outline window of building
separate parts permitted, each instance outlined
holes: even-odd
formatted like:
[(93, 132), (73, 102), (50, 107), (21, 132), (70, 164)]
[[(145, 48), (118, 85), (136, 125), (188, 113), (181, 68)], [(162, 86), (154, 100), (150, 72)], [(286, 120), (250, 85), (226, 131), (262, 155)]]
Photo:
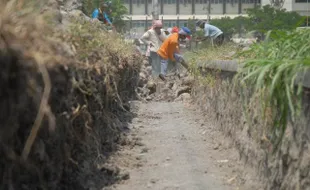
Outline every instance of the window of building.
[(166, 21), (164, 21), (164, 28), (168, 28), (169, 27), (169, 23)]
[[(307, 0), (295, 0), (296, 3), (307, 3)], [(309, 3), (309, 0), (308, 1)]]

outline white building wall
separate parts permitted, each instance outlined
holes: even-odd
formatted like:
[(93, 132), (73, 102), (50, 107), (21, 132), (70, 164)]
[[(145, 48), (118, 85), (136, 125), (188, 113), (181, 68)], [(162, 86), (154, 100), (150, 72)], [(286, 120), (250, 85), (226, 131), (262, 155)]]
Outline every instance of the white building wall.
[(226, 14), (238, 14), (239, 12), (238, 0), (226, 0)]
[(204, 15), (208, 14), (208, 3), (195, 3), (195, 14), (198, 15)]
[[(284, 8), (288, 11), (295, 11), (301, 15), (306, 16), (306, 15), (310, 15), (308, 10), (310, 10), (310, 0), (309, 1), (309, 3), (303, 2), (296, 2), (296, 0), (285, 0), (285, 1), (282, 8)], [(269, 4), (270, 4), (270, 1), (268, 0), (262, 0), (262, 6)]]
[(145, 13), (145, 5), (144, 0), (132, 0), (133, 3), (132, 8), (133, 9), (132, 12), (133, 15), (144, 15)]
[(221, 0), (214, 0), (214, 3), (211, 3), (211, 14), (223, 14), (223, 1)]
[(242, 8), (241, 12), (244, 14), (246, 14), (246, 9), (253, 8), (255, 7), (254, 0), (242, 0)]
[(188, 15), (192, 14), (192, 0), (180, 0), (179, 9), (179, 13), (181, 14)]
[[(176, 3), (171, 3), (167, 3), (167, 1), (164, 1), (163, 8), (163, 14), (166, 15), (176, 15), (177, 11), (176, 13)], [(169, 1), (171, 2), (171, 0)]]
[(310, 15), (309, 12), (310, 14), (310, 0), (309, 1), (309, 3), (299, 3), (293, 2), (292, 5), (292, 10), (293, 10), (304, 16)]
[[(282, 8), (284, 8), (288, 11), (292, 11), (293, 9), (292, 4), (293, 0), (285, 0)], [(270, 0), (261, 0), (261, 2), (262, 6), (269, 5), (270, 5)]]
[[(152, 4), (152, 0), (149, 0), (147, 7), (148, 5), (148, 15), (152, 15), (151, 14), (153, 10)], [(160, 13), (160, 4), (158, 8), (159, 10)]]

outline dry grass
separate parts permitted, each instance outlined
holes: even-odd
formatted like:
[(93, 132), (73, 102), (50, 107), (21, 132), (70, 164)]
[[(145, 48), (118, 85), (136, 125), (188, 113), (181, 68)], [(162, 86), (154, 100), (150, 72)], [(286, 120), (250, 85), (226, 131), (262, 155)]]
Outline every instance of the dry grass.
[(231, 56), (232, 52), (238, 52), (239, 50), (239, 49), (236, 45), (231, 43), (227, 43), (222, 46), (218, 47), (211, 47), (203, 48), (189, 52), (185, 55), (191, 62), (204, 62), (208, 60), (230, 60), (235, 59), (233, 58), (235, 57)]

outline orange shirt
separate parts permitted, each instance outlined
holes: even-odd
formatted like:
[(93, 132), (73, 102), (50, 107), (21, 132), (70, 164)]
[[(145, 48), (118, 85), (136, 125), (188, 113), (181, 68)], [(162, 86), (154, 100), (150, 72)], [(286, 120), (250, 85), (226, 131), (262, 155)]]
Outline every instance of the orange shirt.
[(175, 61), (174, 54), (176, 52), (178, 52), (178, 40), (179, 34), (177, 33), (173, 33), (165, 40), (157, 52), (160, 57), (167, 60), (168, 59), (172, 60), (170, 61)]

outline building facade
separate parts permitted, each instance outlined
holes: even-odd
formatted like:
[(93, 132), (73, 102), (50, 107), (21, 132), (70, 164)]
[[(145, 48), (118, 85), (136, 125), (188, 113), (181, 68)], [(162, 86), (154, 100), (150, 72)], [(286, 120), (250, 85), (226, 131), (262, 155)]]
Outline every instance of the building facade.
[[(246, 9), (257, 6), (270, 4), (278, 7), (287, 9), (289, 11), (295, 11), (302, 15), (308, 15), (310, 8), (308, 2), (309, 0), (158, 0), (159, 4), (159, 13), (165, 28), (176, 26), (187, 26), (189, 18), (196, 19), (211, 19), (225, 17), (225, 16), (234, 17), (246, 14)], [(123, 0), (129, 12), (128, 18), (128, 27), (139, 33), (144, 32), (146, 28), (150, 28), (152, 17), (151, 15), (152, 11), (152, 0)]]
[(288, 11), (295, 11), (301, 15), (304, 16), (309, 16), (310, 4), (309, 6), (310, 0), (262, 0), (262, 6), (269, 4), (271, 4), (278, 7), (283, 8), (284, 8)]
[[(245, 14), (247, 8), (252, 8), (255, 6), (260, 4), (260, 0), (158, 0), (159, 4), (159, 9), (160, 19), (162, 19), (165, 28), (176, 26), (187, 26), (188, 20), (189, 18), (196, 19), (220, 18), (221, 17), (228, 16), (233, 17)], [(129, 12), (129, 23), (130, 27), (140, 32), (151, 26), (151, 22), (152, 18), (151, 14), (152, 12), (152, 0), (124, 0), (125, 5)]]

